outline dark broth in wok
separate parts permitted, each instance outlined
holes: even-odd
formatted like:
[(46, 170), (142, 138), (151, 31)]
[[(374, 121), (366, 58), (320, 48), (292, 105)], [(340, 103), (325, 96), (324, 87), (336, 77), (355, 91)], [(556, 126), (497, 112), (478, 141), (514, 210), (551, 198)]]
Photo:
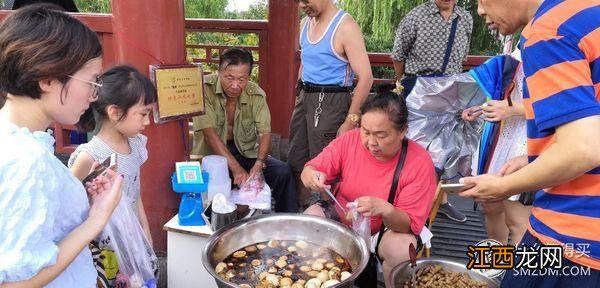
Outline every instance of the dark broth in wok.
[(272, 241), (258, 243), (244, 247), (232, 253), (215, 267), (215, 271), (223, 280), (247, 287), (262, 287), (268, 279), (265, 279), (268, 274), (276, 275), (278, 279), (285, 278), (290, 278), (293, 283), (302, 283), (316, 277), (318, 272), (334, 274), (329, 279), (339, 278), (340, 273), (344, 271), (352, 273), (352, 269), (347, 260), (339, 254), (329, 248), (303, 241), (287, 240), (270, 240)]

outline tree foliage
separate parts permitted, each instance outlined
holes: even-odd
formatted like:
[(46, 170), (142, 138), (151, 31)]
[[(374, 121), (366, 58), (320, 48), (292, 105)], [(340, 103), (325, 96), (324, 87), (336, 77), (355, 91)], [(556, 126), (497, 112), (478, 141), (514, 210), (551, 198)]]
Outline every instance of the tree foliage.
[[(340, 7), (350, 13), (355, 19), (363, 31), (367, 48), (370, 52), (391, 52), (395, 31), (402, 18), (412, 9), (428, 0), (338, 0)], [(249, 10), (240, 12), (234, 11), (225, 11), (228, 3), (236, 0), (184, 0), (186, 18), (237, 19), (267, 19), (268, 6), (268, 0), (261, 0), (250, 6)], [(459, 5), (471, 12), (474, 22), (470, 54), (485, 55), (494, 55), (500, 51), (500, 43), (487, 28), (483, 19), (477, 15), (477, 0), (457, 0)], [(247, 36), (238, 37), (230, 35), (221, 37), (192, 37), (198, 40), (209, 40), (211, 44), (216, 42), (229, 45), (253, 45), (257, 40), (256, 35), (245, 37), (253, 34), (242, 34)], [(75, 0), (79, 10), (83, 12), (110, 13), (110, 0)], [(288, 1), (286, 0), (270, 0), (274, 1)]]
[(112, 9), (110, 0), (74, 0), (75, 3), (79, 11), (83, 13), (107, 13), (107, 14), (111, 13)]
[[(391, 52), (396, 29), (401, 20), (412, 9), (428, 0), (338, 0), (339, 6), (353, 16), (363, 31), (367, 48), (371, 52)], [(254, 4), (246, 11), (225, 11), (228, 3), (236, 0), (184, 0), (186, 18), (237, 19), (267, 19), (268, 13), (268, 0), (260, 0)], [(472, 14), (474, 24), (471, 42), (470, 54), (479, 55), (494, 55), (500, 52), (500, 44), (496, 37), (488, 30), (484, 19), (477, 15), (477, 0), (457, 0), (457, 4), (464, 8)], [(186, 37), (186, 44), (206, 44), (232, 46), (257, 46), (259, 41), (257, 34), (248, 33), (243, 34), (200, 32), (187, 32)], [(91, 12), (110, 13), (110, 0), (75, 0), (78, 7), (82, 12)], [(374, 68), (374, 74), (378, 77), (387, 78), (393, 76), (393, 70), (386, 68)], [(203, 58), (207, 52), (202, 49), (188, 49), (188, 60), (195, 58)], [(204, 65), (209, 70), (215, 69), (214, 65)], [(274, 1), (290, 1), (288, 0), (270, 0)], [(253, 78), (257, 78), (256, 72)]]
[[(251, 5), (247, 11), (235, 12), (237, 11), (226, 11), (225, 8), (228, 4), (228, 0), (185, 0), (186, 18), (236, 19), (267, 19), (268, 8), (267, 5), (267, 0), (261, 0)], [(236, 34), (232, 33), (196, 32), (186, 32), (186, 44), (207, 44), (229, 46), (258, 46), (259, 42), (258, 35), (253, 33)], [(195, 58), (204, 58), (207, 50), (195, 48), (188, 48), (187, 53), (188, 61), (192, 61)], [(206, 64), (204, 66), (205, 70), (210, 71), (216, 70), (216, 65)], [(253, 81), (258, 81), (258, 69), (253, 69), (252, 76)], [(253, 52), (255, 60), (258, 60), (259, 55)], [(215, 58), (219, 56), (213, 53), (210, 57)]]
[(227, 11), (226, 8), (230, 1), (237, 1), (235, 0), (184, 0), (186, 18), (199, 18), (222, 19), (267, 19), (267, 14), (268, 10), (267, 5), (267, 0), (259, 0), (251, 5), (247, 11)]
[(185, 18), (207, 18), (220, 19), (225, 18), (225, 9), (228, 3), (228, 0), (200, 0), (202, 1), (194, 0), (184, 0), (185, 14)]
[[(239, 12), (235, 11), (227, 11), (226, 8), (230, 0), (184, 0), (185, 18), (233, 19), (267, 19), (268, 8), (267, 4), (267, 0), (260, 0), (250, 6), (248, 10)], [(259, 39), (257, 34), (249, 33), (244, 34), (224, 33), (200, 32), (186, 32), (186, 44), (206, 44), (230, 46), (258, 46)], [(111, 5), (110, 0), (75, 0), (77, 7), (81, 12), (94, 13), (111, 13)], [(204, 58), (206, 53), (204, 49), (189, 48), (187, 52), (188, 62), (195, 58)], [(210, 71), (216, 69), (215, 65), (204, 65), (205, 69)], [(258, 69), (253, 69), (254, 78), (257, 79), (258, 75)], [(210, 56), (213, 57), (218, 57), (217, 53)], [(257, 60), (259, 55), (254, 55)]]

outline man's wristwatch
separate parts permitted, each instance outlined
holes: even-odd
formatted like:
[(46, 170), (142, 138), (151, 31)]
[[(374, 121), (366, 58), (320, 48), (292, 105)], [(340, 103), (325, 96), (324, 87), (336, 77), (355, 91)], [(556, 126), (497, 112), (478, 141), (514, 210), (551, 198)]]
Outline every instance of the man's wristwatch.
[(347, 115), (347, 119), (349, 119), (355, 126), (358, 125), (359, 119), (360, 121), (360, 116), (357, 114), (352, 113)]

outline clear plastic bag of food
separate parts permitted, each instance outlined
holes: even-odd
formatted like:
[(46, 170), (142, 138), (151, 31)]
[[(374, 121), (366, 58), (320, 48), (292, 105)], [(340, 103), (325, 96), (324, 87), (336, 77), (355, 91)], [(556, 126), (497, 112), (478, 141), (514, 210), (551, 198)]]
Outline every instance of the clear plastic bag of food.
[(229, 200), (235, 204), (244, 205), (248, 205), (250, 209), (271, 210), (271, 189), (265, 182), (264, 177), (262, 172), (251, 174), (249, 178), (243, 183), (239, 189), (233, 189)]
[(370, 248), (371, 231), (371, 221), (370, 216), (364, 216), (356, 210), (358, 205), (356, 201), (347, 203), (346, 207), (349, 209), (346, 216), (347, 220), (352, 222), (352, 228), (360, 237), (364, 239), (367, 245), (368, 250), (372, 249)]
[(94, 258), (94, 262), (99, 273), (100, 282), (109, 287), (124, 288), (155, 288), (158, 277), (158, 260), (147, 238), (133, 209), (129, 204), (129, 199), (123, 194), (122, 198), (113, 213), (109, 221), (104, 229), (96, 238), (92, 243), (92, 254)]

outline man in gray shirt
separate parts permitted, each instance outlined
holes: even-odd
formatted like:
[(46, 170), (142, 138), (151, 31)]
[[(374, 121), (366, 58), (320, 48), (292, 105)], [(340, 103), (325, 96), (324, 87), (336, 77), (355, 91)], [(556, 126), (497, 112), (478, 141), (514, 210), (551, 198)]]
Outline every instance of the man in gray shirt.
[[(392, 55), (396, 79), (401, 82), (404, 87), (403, 96), (408, 95), (414, 86), (417, 76), (446, 76), (462, 72), (462, 63), (468, 54), (473, 23), (472, 17), (468, 11), (456, 5), (456, 0), (430, 0), (416, 7), (408, 13), (397, 28)], [(466, 221), (466, 217), (447, 202), (447, 195), (444, 195), (440, 207), (439, 212), (444, 214), (453, 220), (460, 222)], [(439, 176), (443, 171), (437, 171)]]

